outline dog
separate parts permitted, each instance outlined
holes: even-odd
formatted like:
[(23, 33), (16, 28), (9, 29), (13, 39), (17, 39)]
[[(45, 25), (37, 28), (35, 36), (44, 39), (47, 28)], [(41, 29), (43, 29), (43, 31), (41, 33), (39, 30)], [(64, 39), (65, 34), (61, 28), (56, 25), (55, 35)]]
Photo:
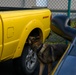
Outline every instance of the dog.
[(52, 65), (54, 62), (59, 60), (62, 56), (66, 49), (68, 45), (64, 44), (51, 44), (53, 45), (46, 43), (42, 43), (42, 41), (38, 38), (40, 37), (32, 37), (30, 36), (28, 40), (29, 42), (29, 44), (33, 51), (36, 52), (38, 58), (40, 63), (40, 68), (39, 75), (42, 75), (44, 68), (45, 64), (47, 64), (48, 68), (48, 75), (50, 75), (52, 70)]

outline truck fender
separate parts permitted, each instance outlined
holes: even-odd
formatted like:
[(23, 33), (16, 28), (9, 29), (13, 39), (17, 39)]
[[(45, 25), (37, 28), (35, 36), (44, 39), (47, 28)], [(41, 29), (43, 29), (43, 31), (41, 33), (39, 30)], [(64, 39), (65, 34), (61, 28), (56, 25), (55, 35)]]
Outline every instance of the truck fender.
[(33, 20), (31, 21), (26, 25), (25, 26), (23, 31), (19, 39), (19, 42), (16, 50), (14, 54), (13, 59), (21, 56), (24, 46), (28, 37), (32, 30), (36, 28), (40, 28), (43, 34), (44, 37), (44, 31), (43, 33), (44, 28), (43, 30), (43, 24), (38, 20)]

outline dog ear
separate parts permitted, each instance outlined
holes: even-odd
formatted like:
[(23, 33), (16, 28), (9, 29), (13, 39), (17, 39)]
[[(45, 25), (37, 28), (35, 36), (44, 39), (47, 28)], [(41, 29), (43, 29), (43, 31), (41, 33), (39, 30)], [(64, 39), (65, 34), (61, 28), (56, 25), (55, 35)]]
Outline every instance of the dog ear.
[(32, 44), (35, 39), (35, 37), (29, 36), (28, 41), (29, 44)]
[(35, 37), (31, 36), (29, 36), (28, 41), (29, 44), (31, 44), (39, 40), (40, 38), (40, 36)]
[(28, 43), (31, 44), (32, 43), (31, 40), (28, 39)]

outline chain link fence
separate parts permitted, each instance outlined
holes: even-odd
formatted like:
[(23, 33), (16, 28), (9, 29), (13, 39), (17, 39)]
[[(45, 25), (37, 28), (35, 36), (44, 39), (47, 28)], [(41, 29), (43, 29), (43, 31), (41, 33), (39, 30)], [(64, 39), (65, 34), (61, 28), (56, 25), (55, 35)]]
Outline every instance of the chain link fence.
[[(67, 16), (68, 4), (68, 0), (0, 0), (0, 7), (17, 7), (26, 8), (39, 7), (48, 7), (53, 13), (53, 15), (62, 14), (66, 14)], [(71, 10), (72, 10), (71, 14), (71, 18), (75, 18), (76, 14), (75, 12), (76, 10), (76, 0), (72, 0), (71, 3)]]
[(0, 7), (23, 7), (23, 4), (21, 0), (0, 0)]
[[(49, 8), (52, 12), (53, 17), (54, 16), (59, 14), (63, 14), (67, 15), (68, 5), (68, 0), (0, 0), (0, 7), (14, 7), (27, 8), (40, 7), (45, 7)], [(75, 20), (73, 21), (76, 21), (75, 17), (76, 19), (76, 0), (72, 0), (71, 3), (71, 10), (70, 15), (71, 13), (71, 18)], [(48, 40), (51, 40), (53, 42), (57, 40), (58, 40), (57, 43), (58, 41), (61, 42), (65, 39), (62, 38), (61, 40), (61, 37), (53, 33), (55, 35), (51, 35), (54, 36), (50, 38), (53, 38)], [(72, 24), (76, 24), (76, 22), (74, 23)], [(65, 42), (65, 41), (64, 40), (64, 42)]]
[[(47, 8), (54, 10), (52, 9), (57, 10), (67, 10), (68, 8), (68, 0), (0, 0), (0, 6), (3, 7), (1, 6), (6, 7), (20, 7), (31, 8), (33, 6), (40, 6), (49, 7)], [(72, 8), (72, 10), (76, 10), (76, 0), (72, 0), (71, 10)]]

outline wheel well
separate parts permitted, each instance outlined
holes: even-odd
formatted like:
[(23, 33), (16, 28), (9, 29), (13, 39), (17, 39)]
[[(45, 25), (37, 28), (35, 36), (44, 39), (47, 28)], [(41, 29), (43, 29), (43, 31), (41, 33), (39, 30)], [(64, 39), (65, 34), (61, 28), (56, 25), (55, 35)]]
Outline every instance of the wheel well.
[(39, 36), (41, 31), (39, 28), (37, 28), (33, 30), (32, 31), (30, 34), (32, 36)]
[[(35, 30), (32, 30), (28, 37), (30, 36), (34, 36), (35, 37), (39, 36), (41, 41), (43, 41), (43, 35), (41, 29), (37, 28), (33, 29)], [(27, 37), (27, 39), (28, 39), (28, 38)], [(27, 43), (28, 43), (28, 42), (27, 41)]]

